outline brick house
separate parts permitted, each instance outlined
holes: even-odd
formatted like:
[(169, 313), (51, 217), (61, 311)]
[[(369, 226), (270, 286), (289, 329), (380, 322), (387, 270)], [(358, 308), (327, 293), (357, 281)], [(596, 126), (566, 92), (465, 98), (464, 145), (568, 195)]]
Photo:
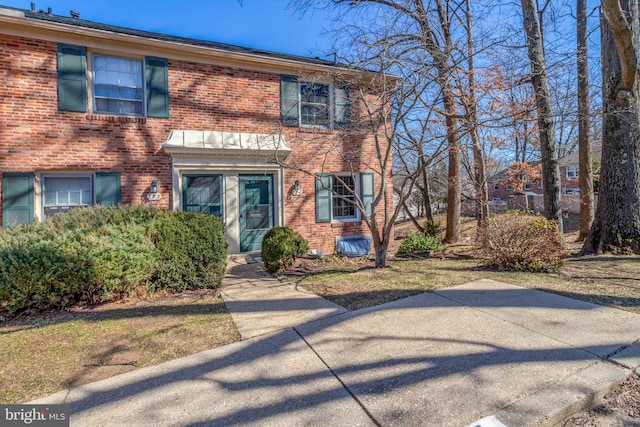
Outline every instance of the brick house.
[[(580, 194), (580, 189), (578, 180), (579, 166), (579, 154), (577, 150), (560, 159), (559, 161), (561, 184), (562, 194), (567, 195), (571, 195)], [(602, 155), (602, 144), (592, 144), (592, 158), (599, 163)]]
[[(258, 250), (266, 228), (285, 224), (304, 235), (311, 247), (331, 254), (340, 240), (355, 237), (366, 241), (369, 231), (358, 210), (347, 199), (359, 199), (368, 209), (379, 184), (379, 171), (372, 170), (376, 153), (372, 134), (349, 133), (350, 119), (357, 108), (350, 81), (361, 80), (366, 72), (326, 61), (135, 30), (40, 12), (0, 7), (0, 119), (1, 225), (45, 220), (76, 206), (99, 204), (147, 204), (168, 209), (211, 213), (225, 221), (230, 254)], [(321, 143), (354, 148), (352, 157), (317, 148)], [(285, 167), (273, 160), (295, 155), (296, 164), (313, 175)]]

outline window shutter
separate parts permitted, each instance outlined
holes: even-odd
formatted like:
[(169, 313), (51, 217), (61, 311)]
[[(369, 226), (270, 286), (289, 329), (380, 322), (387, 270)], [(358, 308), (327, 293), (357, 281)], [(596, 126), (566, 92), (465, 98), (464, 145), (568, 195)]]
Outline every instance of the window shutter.
[(147, 114), (148, 117), (156, 117), (165, 118), (169, 117), (168, 65), (168, 61), (164, 58), (146, 57)]
[(4, 173), (2, 180), (2, 224), (4, 229), (12, 225), (32, 223), (34, 218), (34, 177), (32, 173)]
[(96, 204), (101, 205), (118, 205), (121, 200), (121, 181), (120, 183), (121, 175), (117, 172), (96, 172), (95, 181)]
[(370, 219), (372, 212), (372, 205), (374, 198), (374, 173), (361, 173), (361, 199), (363, 204), (366, 217)]
[(84, 47), (60, 44), (58, 47), (58, 98), (60, 110), (86, 112), (86, 51)]
[(349, 128), (351, 115), (350, 97), (349, 86), (347, 83), (339, 83), (334, 86), (334, 92), (335, 114), (334, 118), (335, 122), (335, 127), (338, 129), (345, 129)]
[[(328, 174), (316, 174), (316, 223), (331, 222), (331, 191), (326, 188), (332, 188), (331, 187), (331, 176)], [(324, 189), (322, 184), (326, 187)]]
[(298, 77), (286, 75), (281, 75), (281, 118), (284, 126), (299, 126), (299, 88), (297, 78)]

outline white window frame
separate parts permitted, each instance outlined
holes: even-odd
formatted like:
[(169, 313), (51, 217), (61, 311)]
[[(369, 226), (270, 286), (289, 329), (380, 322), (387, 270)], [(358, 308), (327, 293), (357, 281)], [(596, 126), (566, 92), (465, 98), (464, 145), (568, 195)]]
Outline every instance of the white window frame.
[(525, 190), (531, 190), (532, 184), (530, 180), (528, 180), (524, 183), (523, 188)]
[(498, 191), (500, 188), (500, 184), (498, 183), (494, 183), (493, 189), (494, 191)]
[(577, 165), (566, 166), (566, 178), (569, 179), (577, 179), (579, 174), (579, 166)]
[(40, 182), (40, 194), (39, 196), (41, 219), (46, 220), (45, 210), (48, 206), (45, 201), (46, 187), (46, 180), (53, 178), (78, 178), (89, 179), (89, 183), (91, 194), (91, 204), (63, 205), (55, 205), (63, 207), (68, 206), (92, 206), (96, 204), (95, 174), (89, 173), (44, 173), (39, 176)]
[(506, 186), (506, 190), (508, 191), (512, 191), (513, 190), (513, 186), (511, 184), (507, 184)]
[[(147, 96), (146, 79), (146, 62), (144, 57), (124, 55), (110, 52), (94, 51), (89, 53), (89, 72), (88, 74), (90, 79), (89, 92), (90, 107), (93, 114), (100, 115), (124, 117), (147, 117), (147, 109), (146, 100)], [(96, 92), (95, 87), (96, 83), (95, 72), (95, 60), (96, 56), (110, 57), (136, 61), (139, 61), (141, 65), (141, 84), (142, 96), (141, 105), (142, 110), (140, 114), (130, 113), (121, 113), (105, 111), (100, 111), (97, 109)]]
[[(333, 105), (334, 101), (333, 86), (332, 84), (320, 81), (298, 81), (298, 123), (300, 127), (305, 128), (330, 129), (334, 129), (334, 107)], [(304, 102), (303, 98), (302, 89), (303, 85), (308, 86), (319, 85), (327, 87), (328, 95), (328, 102), (327, 107), (328, 121), (327, 125), (309, 124), (303, 122), (303, 116), (302, 112), (303, 104), (309, 104), (313, 105), (314, 103)], [(320, 104), (315, 103), (316, 105)]]

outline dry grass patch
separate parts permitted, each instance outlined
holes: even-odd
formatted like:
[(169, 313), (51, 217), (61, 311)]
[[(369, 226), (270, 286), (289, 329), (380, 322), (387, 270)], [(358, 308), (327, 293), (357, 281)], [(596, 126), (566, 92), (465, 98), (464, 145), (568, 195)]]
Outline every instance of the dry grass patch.
[(149, 299), (107, 304), (91, 309), (78, 309), (28, 321), (0, 323), (0, 402), (17, 403), (35, 399), (63, 389), (102, 379), (138, 368), (155, 364), (240, 340), (234, 324), (221, 298), (212, 291), (194, 291), (181, 294), (156, 297)]

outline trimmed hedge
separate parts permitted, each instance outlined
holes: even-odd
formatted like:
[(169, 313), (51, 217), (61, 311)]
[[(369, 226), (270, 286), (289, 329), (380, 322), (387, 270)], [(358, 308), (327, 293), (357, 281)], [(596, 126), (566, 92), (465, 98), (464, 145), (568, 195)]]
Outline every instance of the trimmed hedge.
[(130, 207), (79, 208), (57, 216), (50, 221), (18, 227), (0, 232), (0, 315), (10, 317), (23, 313), (29, 314), (68, 307), (73, 305), (106, 302), (134, 293), (148, 293), (163, 288), (179, 291), (201, 287), (219, 287), (226, 266), (227, 246), (224, 236), (224, 226), (218, 218), (206, 215), (167, 211), (144, 206)]
[(224, 225), (220, 219), (212, 215), (183, 212), (176, 212), (154, 222), (151, 228), (151, 235), (157, 251), (158, 263), (154, 276), (153, 287), (169, 289), (179, 292), (189, 289), (218, 287), (225, 273), (228, 247), (224, 232)]
[(266, 232), (263, 238), (261, 250), (261, 254), (266, 270), (273, 273), (280, 271), (292, 265), (296, 257), (303, 255), (308, 251), (308, 242), (298, 233), (285, 226), (286, 227), (273, 227)]

